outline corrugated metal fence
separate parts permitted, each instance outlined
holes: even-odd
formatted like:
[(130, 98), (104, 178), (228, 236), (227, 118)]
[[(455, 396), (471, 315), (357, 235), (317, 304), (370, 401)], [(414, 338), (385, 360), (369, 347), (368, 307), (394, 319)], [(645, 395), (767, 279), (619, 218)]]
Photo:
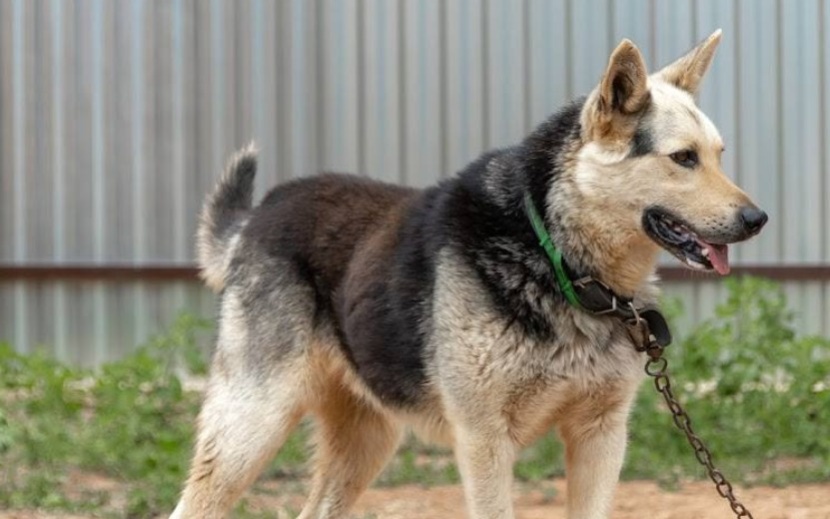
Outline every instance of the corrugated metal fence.
[[(361, 172), (377, 178), (424, 186), (457, 170), (484, 149), (514, 142), (563, 102), (593, 87), (617, 41), (626, 36), (638, 43), (651, 66), (667, 63), (720, 26), (726, 34), (700, 100), (728, 142), (724, 165), (773, 217), (761, 238), (733, 250), (739, 262), (797, 265), (830, 263), (830, 33), (830, 7), (820, 0), (690, 0), (684, 1), (614, 0), (241, 0), (0, 0), (0, 264), (190, 265), (196, 211), (230, 151), (254, 137), (262, 150), (258, 192), (279, 180), (325, 169)], [(42, 343), (62, 357), (88, 364), (118, 356), (166, 324), (180, 307), (211, 315), (212, 297), (191, 281), (30, 280), (0, 282), (0, 337), (27, 351)], [(830, 286), (825, 282), (790, 282), (786, 286), (806, 330), (830, 334)], [(687, 323), (705, 316), (722, 293), (716, 282), (674, 283), (670, 290), (687, 300)]]

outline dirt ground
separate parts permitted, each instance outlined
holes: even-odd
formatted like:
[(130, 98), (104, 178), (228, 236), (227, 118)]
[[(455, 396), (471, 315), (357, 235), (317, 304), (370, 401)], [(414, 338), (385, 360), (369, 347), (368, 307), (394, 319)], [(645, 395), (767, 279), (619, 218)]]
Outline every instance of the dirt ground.
[[(727, 503), (715, 493), (711, 483), (703, 482), (688, 483), (677, 491), (665, 491), (652, 482), (627, 482), (619, 484), (612, 519), (727, 519), (733, 517)], [(443, 486), (428, 488), (410, 485), (401, 487), (372, 489), (361, 498), (355, 514), (355, 518), (374, 517), (381, 519), (417, 519), (464, 518), (462, 489), (458, 486)], [(758, 487), (737, 490), (737, 495), (748, 507), (756, 519), (830, 519), (830, 484), (793, 486), (785, 488)], [(546, 488), (527, 491), (517, 487), (515, 497), (517, 519), (565, 519), (565, 481), (556, 479)], [(303, 497), (296, 489), (286, 492), (266, 483), (258, 493), (248, 496), (251, 510), (277, 510), (287, 506), (295, 510), (301, 509)], [(57, 515), (34, 512), (0, 512), (0, 519), (87, 519), (82, 516)], [(282, 519), (285, 515), (275, 513), (275, 517)]]
[[(703, 482), (687, 484), (677, 492), (667, 492), (651, 482), (625, 482), (618, 487), (612, 515), (614, 519), (711, 519), (734, 517), (726, 502), (716, 494), (712, 485)], [(399, 519), (464, 518), (462, 489), (457, 486), (436, 487), (428, 489), (410, 486), (391, 489), (374, 489), (363, 496), (359, 508), (360, 513), (374, 513), (378, 518)], [(830, 519), (830, 485), (812, 485), (783, 488), (760, 487), (739, 491), (738, 495), (757, 519)], [(554, 491), (517, 492), (515, 498), (517, 519), (565, 519), (565, 480), (558, 480), (552, 483)]]
[[(618, 490), (612, 517), (616, 519), (709, 519), (733, 517), (727, 503), (717, 495), (711, 486), (704, 483), (689, 484), (677, 492), (667, 492), (650, 482), (630, 482), (621, 484)], [(375, 513), (378, 517), (394, 519), (458, 518), (463, 517), (461, 488), (445, 487), (426, 490), (415, 487), (376, 491), (364, 496), (362, 510)], [(830, 519), (830, 485), (820, 486), (791, 487), (783, 489), (755, 488), (739, 492), (739, 496), (753, 513), (756, 519)], [(516, 495), (517, 519), (565, 519), (565, 485), (562, 480), (554, 483), (557, 492), (552, 498), (539, 491)]]

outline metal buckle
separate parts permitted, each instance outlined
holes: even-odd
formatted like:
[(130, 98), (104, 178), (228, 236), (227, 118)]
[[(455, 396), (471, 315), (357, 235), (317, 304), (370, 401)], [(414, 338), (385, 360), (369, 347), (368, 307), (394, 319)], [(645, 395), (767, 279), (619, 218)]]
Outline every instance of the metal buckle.
[(587, 283), (592, 282), (601, 283), (594, 279), (590, 276), (585, 276), (581, 278), (572, 282), (573, 285), (576, 286), (580, 287), (584, 287)]
[(633, 326), (638, 325), (646, 321), (641, 318), (637, 309), (634, 305), (632, 301), (627, 304), (633, 314), (631, 318), (626, 319), (626, 323)]
[(619, 309), (618, 299), (612, 290), (604, 283), (590, 276), (585, 276), (572, 282), (573, 286), (582, 289), (586, 289), (589, 284), (593, 284), (597, 285), (611, 295), (611, 307), (603, 310), (591, 310), (591, 314), (600, 316), (613, 313), (618, 311)]
[(612, 294), (612, 306), (609, 308), (605, 310), (599, 311), (593, 311), (594, 315), (604, 315), (609, 313), (616, 312), (618, 309), (618, 300), (616, 296)]
[[(628, 302), (628, 306), (634, 316), (625, 321), (628, 326), (629, 334), (637, 351), (647, 351), (650, 347), (652, 343), (652, 336), (650, 332), (648, 322), (641, 317), (637, 309), (632, 302)], [(634, 332), (639, 332), (639, 337), (635, 337)]]
[[(658, 343), (655, 335), (651, 333), (649, 322), (641, 317), (633, 302), (629, 302), (628, 306), (633, 314), (633, 317), (625, 321), (629, 326), (629, 334), (634, 344), (636, 350), (640, 352), (647, 352), (649, 356), (654, 359), (658, 358), (662, 355), (663, 347)], [(634, 337), (634, 329), (639, 332), (640, 337)]]

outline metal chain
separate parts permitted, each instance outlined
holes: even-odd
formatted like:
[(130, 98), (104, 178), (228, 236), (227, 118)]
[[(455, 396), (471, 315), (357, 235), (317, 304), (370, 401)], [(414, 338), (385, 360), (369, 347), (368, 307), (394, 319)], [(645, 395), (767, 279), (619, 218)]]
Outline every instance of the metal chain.
[(645, 339), (638, 343), (645, 346), (636, 348), (640, 351), (645, 351), (649, 357), (645, 367), (646, 373), (653, 378), (655, 387), (662, 395), (672, 415), (675, 425), (684, 432), (689, 443), (692, 447), (699, 463), (705, 467), (711, 480), (713, 481), (720, 496), (728, 500), (731, 508), (738, 519), (754, 519), (750, 511), (735, 497), (732, 486), (719, 469), (714, 466), (711, 453), (700, 437), (693, 430), (690, 417), (673, 393), (668, 372), (668, 361), (663, 355), (664, 347), (656, 343), (650, 335), (643, 320), (637, 317)]

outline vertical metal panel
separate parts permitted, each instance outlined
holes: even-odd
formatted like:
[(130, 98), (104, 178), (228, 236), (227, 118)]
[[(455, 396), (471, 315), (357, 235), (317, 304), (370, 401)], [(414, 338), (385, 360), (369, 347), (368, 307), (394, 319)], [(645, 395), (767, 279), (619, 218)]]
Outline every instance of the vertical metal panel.
[[(525, 0), (392, 1), (378, 0), (172, 0), (166, 3), (143, 0), (9, 0), (0, 3), (0, 87), (0, 262), (190, 263), (197, 211), (231, 151), (254, 138), (261, 150), (257, 195), (278, 181), (326, 170), (349, 171), (425, 187), (466, 165), (485, 149), (512, 144), (566, 101), (589, 91), (598, 81), (610, 51), (625, 36), (639, 44), (652, 70), (677, 58), (717, 27), (724, 28), (724, 40), (699, 98), (703, 108), (719, 127), (728, 145), (723, 165), (773, 218), (760, 238), (734, 248), (735, 261), (798, 264), (830, 261), (830, 88), (830, 9), (821, 0), (781, 1)], [(0, 286), (0, 336), (27, 350), (46, 342), (62, 357), (89, 363), (121, 354), (159, 328), (174, 308), (211, 301), (206, 292), (187, 284), (15, 282)], [(820, 284), (790, 283), (787, 289), (805, 329), (829, 333), (830, 289)], [(690, 301), (684, 322), (692, 323), (708, 315), (723, 289), (708, 283), (669, 287)]]
[(49, 12), (43, 1), (29, 3), (30, 14), (32, 21), (31, 32), (27, 37), (28, 53), (31, 57), (29, 74), (26, 80), (31, 102), (27, 104), (26, 109), (31, 111), (27, 142), (27, 161), (31, 161), (31, 169), (27, 170), (26, 201), (26, 211), (30, 216), (27, 233), (30, 257), (49, 260), (53, 254), (54, 240), (50, 232), (42, 232), (49, 229), (53, 210), (51, 204), (43, 204), (35, 212), (29, 206), (41, 197), (51, 199), (53, 195), (51, 176), (52, 167), (49, 143), (50, 136), (51, 92), (52, 73), (51, 64), (51, 32), (47, 29)]
[(654, 11), (654, 22), (651, 28), (654, 33), (653, 37), (655, 42), (654, 53), (652, 68), (656, 70), (672, 62), (687, 52), (696, 43), (695, 32), (695, 5), (692, 1), (669, 2), (654, 1), (653, 5)]
[[(821, 38), (819, 51), (820, 55), (821, 83), (822, 87), (820, 105), (824, 109), (821, 114), (823, 142), (820, 147), (823, 162), (822, 166), (823, 198), (822, 215), (820, 221), (827, 222), (830, 218), (830, 6), (825, 2), (820, 2), (819, 7), (821, 12), (820, 21), (821, 25), (819, 32)], [(830, 225), (823, 225), (824, 235), (824, 244), (823, 261), (830, 261)], [(830, 291), (826, 291), (826, 310), (830, 314)]]
[(321, 169), (328, 171), (362, 171), (361, 164), (360, 124), (358, 116), (359, 103), (359, 65), (362, 61), (359, 52), (358, 38), (362, 37), (358, 31), (358, 2), (354, 0), (325, 0), (321, 5), (322, 23), (319, 45), (321, 71), (320, 86), (322, 90), (321, 116), (322, 146)]
[(72, 3), (73, 15), (70, 35), (74, 41), (70, 45), (73, 70), (70, 82), (74, 88), (74, 94), (68, 107), (69, 123), (74, 136), (71, 161), (74, 163), (69, 175), (69, 193), (74, 193), (65, 216), (68, 220), (68, 237), (67, 242), (69, 257), (75, 260), (95, 259), (95, 242), (103, 238), (96, 233), (93, 193), (95, 186), (92, 158), (93, 137), (92, 132), (92, 110), (100, 101), (93, 92), (92, 77), (92, 7), (90, 1)]
[(799, 222), (798, 233), (791, 226), (784, 235), (782, 256), (785, 261), (817, 261), (821, 259), (821, 229), (826, 223), (819, 220), (822, 194), (819, 189), (821, 172), (819, 162), (820, 135), (819, 92), (818, 61), (819, 37), (818, 1), (807, 0), (799, 3), (783, 2), (781, 19), (782, 33), (781, 43), (782, 60), (780, 66), (782, 81), (782, 132), (786, 171), (777, 172), (786, 179), (783, 186), (784, 202), (783, 212), (788, 218)]
[(148, 129), (152, 132), (153, 152), (149, 169), (158, 173), (148, 176), (148, 181), (145, 185), (148, 210), (153, 215), (155, 232), (151, 233), (152, 257), (175, 258), (174, 233), (175, 226), (174, 211), (178, 209), (173, 198), (173, 124), (174, 92), (172, 59), (175, 52), (172, 35), (172, 12), (173, 4), (169, 2), (153, 2), (151, 23), (153, 27), (153, 43), (146, 48), (147, 57), (152, 56), (151, 69), (153, 76), (147, 80), (153, 87), (153, 103), (147, 108), (153, 117)]
[(227, 93), (229, 82), (225, 80), (226, 76), (234, 74), (232, 56), (228, 56), (227, 48), (229, 44), (225, 43), (232, 39), (228, 34), (229, 28), (233, 29), (234, 10), (229, 8), (228, 3), (220, 0), (211, 0), (205, 3), (207, 8), (208, 24), (201, 26), (206, 29), (205, 35), (207, 42), (207, 62), (204, 70), (205, 76), (201, 78), (209, 87), (209, 97), (207, 101), (211, 108), (210, 119), (206, 119), (202, 122), (210, 131), (210, 166), (223, 164), (230, 147), (236, 144), (231, 142), (231, 135), (229, 130), (233, 128), (234, 108), (228, 106), (229, 97)]
[(11, 106), (13, 150), (13, 169), (14, 181), (12, 187), (12, 218), (15, 228), (13, 243), (13, 257), (15, 261), (23, 261), (28, 255), (28, 240), (25, 239), (28, 228), (26, 186), (26, 148), (27, 140), (24, 135), (31, 130), (31, 122), (27, 116), (29, 112), (26, 98), (32, 98), (26, 87), (32, 83), (28, 73), (28, 58), (32, 53), (26, 37), (34, 32), (30, 19), (31, 6), (22, 0), (15, 0), (12, 4), (12, 65), (11, 69), (12, 87), (12, 102)]
[[(615, 43), (610, 41), (613, 17), (607, 0), (574, 0), (569, 3), (570, 22), (569, 29), (568, 51), (570, 55), (569, 66), (567, 71), (569, 82), (568, 97), (573, 98), (590, 92), (597, 85), (608, 62), (608, 56)], [(659, 5), (667, 4), (658, 1)]]
[(770, 214), (770, 220), (760, 236), (741, 246), (744, 259), (753, 263), (766, 262), (773, 263), (780, 260), (780, 248), (786, 220), (783, 216), (779, 201), (780, 187), (785, 179), (777, 173), (778, 165), (784, 163), (780, 156), (778, 115), (780, 102), (778, 92), (779, 74), (770, 73), (779, 70), (777, 47), (779, 39), (776, 10), (776, 0), (762, 0), (738, 3), (736, 45), (740, 53), (736, 70), (740, 85), (736, 85), (736, 102), (739, 132), (735, 141), (727, 143), (726, 155), (740, 154), (740, 185)]
[[(685, 337), (693, 327), (714, 316), (714, 310), (717, 305), (726, 301), (728, 293), (724, 284), (715, 279), (667, 283), (664, 292), (665, 297), (679, 299), (685, 311), (676, 325), (676, 336)], [(790, 309), (794, 310), (792, 325), (798, 334), (830, 336), (830, 323), (826, 317), (827, 306), (822, 302), (814, 308), (809, 307), (809, 298), (805, 298), (805, 291), (815, 289), (822, 294), (830, 291), (830, 282), (809, 282), (793, 281), (782, 283), (782, 289)]]
[[(735, 145), (739, 131), (737, 114), (740, 96), (736, 93), (741, 79), (738, 70), (741, 59), (737, 43), (740, 39), (740, 32), (736, 25), (735, 2), (727, 2), (715, 0), (698, 0), (693, 6), (690, 15), (693, 25), (691, 39), (693, 44), (703, 40), (719, 28), (725, 31), (716, 56), (702, 84), (698, 102), (703, 110), (718, 128), (725, 143), (727, 143), (730, 151), (722, 156), (722, 166), (725, 173), (740, 184), (743, 180), (739, 162), (742, 152), (740, 146)], [(742, 249), (735, 249), (734, 261), (741, 261)], [(686, 16), (684, 11), (680, 16)]]
[(256, 179), (257, 192), (262, 192), (278, 181), (278, 164), (276, 158), (281, 155), (283, 145), (277, 135), (278, 123), (277, 104), (280, 72), (276, 66), (278, 58), (277, 35), (272, 28), (276, 20), (277, 7), (274, 2), (263, 0), (256, 0), (252, 3), (250, 13), (251, 35), (251, 79), (250, 88), (251, 104), (241, 109), (249, 111), (252, 122), (251, 137), (263, 151), (261, 155), (260, 170)]
[[(12, 3), (12, 58), (11, 62), (12, 78), (11, 115), (12, 121), (12, 143), (11, 147), (13, 177), (12, 190), (13, 197), (11, 201), (14, 230), (12, 247), (14, 260), (20, 262), (26, 257), (26, 242), (24, 238), (27, 227), (25, 208), (25, 147), (24, 136), (26, 131), (25, 108), (26, 99), (25, 86), (25, 43), (24, 36), (28, 26), (25, 22), (26, 5), (20, 0)], [(27, 287), (21, 283), (16, 283), (14, 294), (14, 328), (15, 336), (20, 339), (20, 344), (24, 351), (29, 348), (30, 340), (27, 325), (29, 320)]]
[(655, 59), (652, 43), (651, 22), (654, 14), (650, 8), (652, 0), (629, 0), (623, 4), (611, 3), (613, 9), (611, 39), (611, 45), (615, 45), (624, 38), (632, 40), (642, 52), (650, 69), (655, 69), (659, 64)]
[[(389, 181), (398, 181), (401, 164), (401, 139), (399, 121), (401, 117), (400, 80), (400, 63), (397, 50), (399, 44), (398, 31), (399, 3), (385, 0), (364, 0), (362, 17), (363, 27), (362, 41), (363, 45), (364, 81), (365, 94), (361, 115), (365, 122), (364, 127), (363, 153), (365, 154), (365, 173), (371, 177)], [(303, 59), (298, 56), (296, 64), (300, 70), (299, 63)]]
[[(37, 316), (39, 324), (30, 329), (31, 341), (23, 351), (45, 350), (66, 361), (88, 366), (122, 357), (170, 325), (182, 309), (186, 308), (194, 314), (211, 317), (213, 313), (213, 296), (196, 284), (185, 282), (163, 283), (142, 283), (151, 312), (152, 326), (137, 334), (135, 330), (137, 323), (131, 294), (135, 292), (135, 282), (118, 283), (61, 281), (47, 281), (31, 284), (26, 287), (30, 314)], [(64, 351), (57, 350), (53, 340), (56, 322), (48, 318), (58, 310), (54, 307), (55, 293), (60, 289), (72, 299), (72, 304), (67, 310), (70, 316), (66, 330), (62, 331), (65, 340), (71, 347)], [(103, 291), (110, 308), (108, 325), (103, 332), (92, 325), (97, 311), (95, 301), (99, 290)], [(14, 288), (13, 284), (0, 283), (0, 317), (5, 323), (11, 316), (7, 303)], [(9, 336), (1, 335), (0, 341), (12, 340)], [(178, 292), (184, 296), (180, 302), (177, 297)], [(101, 349), (99, 343), (105, 344), (107, 348)], [(135, 340), (136, 335), (140, 335), (140, 341)]]
[[(821, 221), (826, 222), (830, 219), (830, 33), (830, 9), (825, 2), (821, 2), (819, 6), (820, 12), (820, 28), (819, 33), (821, 37), (819, 50), (820, 56), (821, 81), (822, 87), (820, 104), (823, 108), (822, 116), (822, 130), (823, 142), (821, 147), (823, 159), (822, 179), (824, 191)], [(824, 294), (822, 312), (819, 318), (819, 323), (822, 328), (821, 333), (826, 337), (830, 337), (830, 287), (830, 283), (826, 283), (823, 288)], [(830, 261), (830, 225), (824, 225), (824, 244), (823, 261)]]
[(445, 50), (445, 75), (442, 79), (445, 102), (442, 107), (447, 139), (452, 145), (444, 143), (446, 159), (445, 173), (454, 173), (468, 163), (484, 148), (491, 123), (487, 113), (483, 108), (486, 101), (488, 83), (485, 63), (489, 57), (488, 41), (484, 36), (487, 20), (486, 3), (482, 0), (460, 0), (456, 2), (444, 2)]
[(695, 326), (694, 325), (700, 322), (699, 311), (697, 301), (696, 284), (689, 282), (685, 283), (675, 283), (665, 288), (663, 296), (668, 301), (677, 301), (681, 306), (682, 312), (673, 324), (677, 327), (672, 332), (679, 337), (681, 337)]
[(487, 40), (488, 59), (486, 80), (488, 85), (484, 109), (490, 114), (487, 141), (490, 146), (501, 146), (519, 141), (527, 131), (525, 124), (525, 103), (526, 85), (524, 53), (525, 14), (526, 2), (517, 2), (510, 0), (488, 0), (487, 5), (487, 23), (484, 36)]
[(566, 4), (565, 0), (529, 0), (528, 13), (530, 38), (526, 51), (529, 56), (528, 62), (527, 79), (530, 94), (528, 124), (532, 126), (541, 122), (567, 101), (567, 82), (566, 71), (568, 59)]
[(196, 214), (197, 208), (194, 198), (190, 193), (193, 189), (195, 138), (192, 124), (196, 103), (194, 92), (195, 82), (195, 39), (194, 0), (176, 0), (173, 4), (172, 21), (172, 75), (173, 109), (168, 120), (172, 127), (172, 162), (167, 166), (173, 181), (173, 215), (174, 221), (173, 244), (174, 258), (176, 262), (186, 262), (191, 256), (190, 238), (192, 234), (193, 220), (191, 215)]
[[(398, 29), (399, 34), (400, 90), (401, 111), (398, 123), (402, 140), (399, 178), (408, 184), (422, 187), (435, 183), (445, 171), (444, 143), (452, 140), (443, 124), (444, 116), (442, 109), (444, 98), (442, 87), (442, 65), (448, 37), (445, 27), (446, 20), (442, 13), (442, 5), (447, 5), (439, 0), (426, 0), (418, 2), (401, 2), (402, 9)], [(424, 45), (423, 41), (431, 41), (433, 45)]]
[[(721, 294), (722, 284), (703, 281), (695, 284), (693, 288), (694, 299), (688, 302), (688, 307), (694, 306), (694, 313), (699, 321), (707, 318), (713, 316), (713, 311), (716, 305), (723, 300)], [(672, 293), (669, 287), (668, 293)]]
[[(109, 23), (113, 25), (112, 42), (112, 76), (106, 79), (112, 88), (112, 109), (106, 132), (108, 137), (107, 144), (110, 160), (106, 174), (109, 178), (107, 196), (109, 205), (107, 218), (110, 235), (107, 250), (107, 260), (114, 262), (133, 257), (134, 238), (133, 227), (133, 171), (135, 160), (132, 155), (133, 145), (133, 125), (134, 105), (132, 89), (131, 36), (132, 5), (117, 1), (113, 6), (113, 13)], [(66, 62), (57, 62), (55, 66), (70, 70)], [(67, 153), (67, 159), (72, 156)]]
[[(7, 74), (3, 74), (0, 80), (0, 246), (0, 261), (8, 262), (14, 260), (14, 254), (13, 245), (16, 233), (13, 207), (8, 193), (13, 193), (15, 179), (13, 155), (13, 142), (14, 118), (12, 113), (13, 99), (13, 86)], [(13, 51), (15, 47), (12, 37), (12, 29), (14, 22), (12, 11), (13, 4), (9, 2), (0, 2), (0, 70), (6, 71), (11, 70)]]
[(133, 182), (130, 187), (132, 215), (132, 256), (137, 263), (149, 260), (148, 254), (146, 217), (148, 217), (145, 204), (144, 187), (149, 166), (149, 148), (146, 143), (146, 124), (147, 100), (144, 93), (148, 83), (146, 71), (143, 40), (153, 32), (146, 27), (148, 4), (142, 0), (129, 3), (130, 13), (124, 13), (126, 23), (123, 28), (130, 37), (128, 52), (124, 59), (129, 60), (129, 81), (128, 86), (130, 93), (129, 104), (131, 111), (127, 120), (130, 127), (130, 155), (132, 166), (130, 173)]

